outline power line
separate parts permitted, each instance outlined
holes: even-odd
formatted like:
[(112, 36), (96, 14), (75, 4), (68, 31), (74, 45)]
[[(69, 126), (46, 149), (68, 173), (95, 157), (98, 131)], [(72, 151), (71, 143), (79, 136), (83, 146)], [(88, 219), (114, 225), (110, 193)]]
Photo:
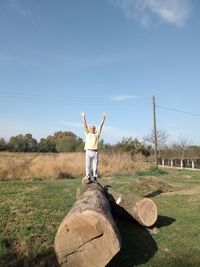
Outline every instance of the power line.
[[(141, 97), (125, 100), (120, 101), (112, 100), (111, 98), (107, 97), (97, 96), (99, 97), (93, 96), (72, 96), (56, 95), (58, 96), (51, 95), (47, 95), (46, 97), (38, 95), (33, 95), (15, 94), (11, 95), (7, 94), (2, 94), (4, 95), (0, 95), (0, 102), (3, 101), (19, 102), (18, 101), (36, 102), (39, 104), (49, 104), (53, 102), (56, 102), (60, 104), (65, 104), (67, 100), (68, 101), (68, 105), (71, 104), (82, 104), (80, 103), (89, 104), (100, 105), (105, 104), (114, 105), (116, 104), (121, 105), (125, 105), (130, 106), (128, 105), (143, 106), (147, 106), (151, 105), (151, 104), (148, 97)], [(177, 109), (159, 105), (156, 104), (155, 107), (162, 109), (180, 113), (192, 116), (199, 117), (200, 117), (200, 114), (195, 113)]]
[(194, 113), (181, 110), (168, 107), (157, 105), (156, 106), (156, 107), (167, 110), (176, 112), (185, 114), (193, 116), (200, 117), (200, 114), (198, 114)]

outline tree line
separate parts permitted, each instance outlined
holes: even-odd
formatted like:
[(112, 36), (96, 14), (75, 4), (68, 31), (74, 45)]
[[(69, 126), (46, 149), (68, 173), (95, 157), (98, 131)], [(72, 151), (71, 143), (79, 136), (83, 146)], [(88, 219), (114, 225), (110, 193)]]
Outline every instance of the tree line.
[(57, 132), (56, 132), (52, 135), (50, 135), (46, 138), (41, 138), (39, 142), (29, 133), (24, 135), (20, 134), (15, 136), (12, 136), (8, 142), (3, 138), (0, 138), (0, 151), (21, 152), (65, 152), (82, 151), (84, 146), (84, 144), (82, 138), (77, 137), (73, 132), (67, 131), (59, 131)]
[[(74, 133), (70, 131), (58, 131), (51, 135), (50, 135), (45, 138), (41, 138), (39, 142), (29, 133), (24, 135), (20, 134), (12, 137), (7, 141), (3, 138), (0, 138), (0, 151), (21, 152), (52, 152), (56, 153), (63, 152), (78, 152), (84, 150), (84, 143), (83, 139), (79, 137)], [(196, 159), (200, 159), (200, 146), (194, 145), (190, 145), (189, 139), (184, 137), (179, 137), (175, 143), (171, 144), (168, 142), (169, 136), (164, 130), (157, 131), (158, 151), (158, 155), (160, 159), (163, 158), (175, 159), (176, 158), (182, 160), (185, 158)], [(144, 137), (142, 142), (137, 139), (139, 138), (127, 137), (123, 137), (120, 141), (115, 144), (111, 144), (105, 143), (103, 139), (100, 140), (99, 145), (100, 150), (116, 152), (127, 152), (133, 157), (137, 154), (141, 154), (146, 157), (154, 154), (154, 138), (153, 133)]]
[[(170, 143), (169, 140), (169, 135), (166, 131), (160, 130), (158, 131), (157, 132), (157, 136), (158, 154), (158, 158), (161, 159), (169, 159), (174, 160), (172, 159), (186, 160), (184, 159), (199, 160), (200, 158), (200, 146), (196, 145), (192, 145), (190, 139), (184, 136), (178, 136), (176, 141)], [(149, 135), (143, 138), (146, 143), (154, 144), (154, 137), (153, 133)]]
[[(3, 138), (0, 138), (0, 151), (21, 152), (52, 152), (56, 153), (63, 152), (78, 152), (84, 150), (84, 143), (83, 139), (79, 137), (71, 131), (59, 131), (51, 135), (46, 138), (41, 138), (39, 142), (29, 133), (24, 135), (20, 134), (12, 137), (7, 141)], [(99, 150), (111, 151), (115, 152), (117, 151), (121, 151), (130, 153), (132, 157), (139, 152), (145, 156), (149, 156), (151, 153), (151, 146), (146, 146), (136, 138), (128, 137), (129, 138), (124, 137), (122, 140), (115, 144), (111, 144), (105, 143), (103, 139), (100, 140), (99, 145)]]

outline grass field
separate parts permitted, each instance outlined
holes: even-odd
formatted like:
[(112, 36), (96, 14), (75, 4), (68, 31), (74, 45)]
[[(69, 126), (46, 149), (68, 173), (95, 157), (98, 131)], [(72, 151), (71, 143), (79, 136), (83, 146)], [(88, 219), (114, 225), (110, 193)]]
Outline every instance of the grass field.
[[(200, 173), (186, 171), (170, 170), (158, 172), (146, 171), (135, 173), (120, 173), (112, 177), (103, 179), (115, 188), (125, 193), (136, 193), (140, 195), (151, 195), (158, 207), (159, 216), (154, 229), (148, 229), (137, 224), (124, 221), (121, 218), (116, 220), (122, 236), (122, 248), (119, 254), (109, 263), (107, 267), (131, 267), (135, 266), (154, 267), (181, 267), (200, 266)], [(58, 266), (53, 249), (53, 243), (55, 234), (59, 225), (65, 214), (70, 208), (75, 200), (75, 194), (77, 186), (81, 183), (81, 178), (77, 178), (70, 180), (42, 180), (38, 177), (31, 181), (16, 180), (0, 181), (0, 266)]]

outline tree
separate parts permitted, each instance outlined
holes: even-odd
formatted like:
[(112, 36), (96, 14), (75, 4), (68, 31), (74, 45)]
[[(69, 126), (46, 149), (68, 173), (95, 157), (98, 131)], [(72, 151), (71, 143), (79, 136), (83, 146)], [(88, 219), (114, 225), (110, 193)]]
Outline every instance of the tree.
[(56, 141), (56, 151), (59, 152), (73, 152), (75, 151), (77, 146), (77, 142), (76, 138), (75, 138), (72, 136), (66, 136), (61, 138)]
[(60, 139), (64, 137), (70, 136), (76, 138), (78, 137), (72, 132), (70, 131), (58, 131), (56, 132), (52, 135), (51, 135), (46, 138), (52, 141), (56, 141), (55, 142)]
[(76, 152), (80, 152), (84, 151), (84, 147), (85, 143), (84, 143), (82, 138), (78, 138), (77, 141), (75, 152), (76, 150)]
[(151, 153), (148, 153), (147, 149), (142, 143), (141, 144), (137, 138), (133, 139), (132, 137), (127, 138), (123, 137), (120, 143), (119, 141), (115, 146), (115, 149), (118, 150), (125, 151), (130, 153), (132, 157), (133, 158), (135, 154), (140, 153), (146, 156), (147, 156)]
[(186, 155), (186, 152), (189, 145), (189, 139), (187, 137), (179, 136), (178, 138), (178, 142), (174, 144), (173, 143), (173, 147), (172, 145), (174, 151), (177, 158), (181, 160), (185, 160), (184, 159)]
[(8, 147), (9, 151), (18, 152), (35, 152), (37, 149), (37, 140), (33, 138), (31, 134), (28, 134), (24, 135), (20, 134), (16, 136), (10, 138), (10, 140), (8, 144)]
[[(162, 152), (166, 146), (167, 141), (169, 137), (169, 134), (165, 133), (167, 132), (163, 130), (157, 130), (157, 140), (158, 156), (160, 157)], [(144, 137), (144, 142), (145, 142), (149, 143), (154, 144), (154, 134), (153, 129), (151, 134)]]
[(37, 151), (37, 144), (38, 146), (37, 140), (33, 138), (31, 134), (27, 134), (23, 137), (24, 145), (24, 152), (33, 152)]
[(6, 150), (7, 144), (4, 138), (0, 138), (0, 151), (5, 151)]
[(199, 159), (200, 157), (200, 146), (192, 145), (193, 146), (188, 146), (187, 149), (186, 153), (189, 158), (194, 160), (195, 159)]
[(83, 141), (82, 143), (78, 144), (78, 145), (75, 150), (77, 152), (83, 152), (84, 150), (84, 145), (85, 145)]
[(40, 152), (56, 152), (56, 145), (54, 141), (48, 139), (42, 138), (39, 143), (38, 146), (37, 150)]
[(8, 145), (9, 151), (16, 152), (24, 152), (24, 145), (23, 136), (24, 135), (20, 134), (19, 135), (11, 137), (9, 142)]
[(55, 132), (54, 134), (47, 137), (47, 140), (53, 142), (51, 143), (55, 143), (55, 150), (58, 152), (70, 152), (79, 151), (83, 150), (83, 146), (84, 146), (82, 138), (77, 137), (73, 132), (67, 131), (57, 131), (59, 132)]

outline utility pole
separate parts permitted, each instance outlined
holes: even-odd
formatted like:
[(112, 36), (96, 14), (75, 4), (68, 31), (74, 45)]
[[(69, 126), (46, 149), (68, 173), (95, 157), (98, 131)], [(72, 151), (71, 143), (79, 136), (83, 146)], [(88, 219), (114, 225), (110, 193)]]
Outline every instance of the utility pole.
[(156, 104), (155, 97), (154, 95), (152, 99), (153, 103), (153, 117), (154, 133), (154, 137), (155, 153), (155, 165), (157, 169), (158, 167), (158, 155), (157, 146), (158, 148), (157, 140), (157, 136), (156, 121)]

